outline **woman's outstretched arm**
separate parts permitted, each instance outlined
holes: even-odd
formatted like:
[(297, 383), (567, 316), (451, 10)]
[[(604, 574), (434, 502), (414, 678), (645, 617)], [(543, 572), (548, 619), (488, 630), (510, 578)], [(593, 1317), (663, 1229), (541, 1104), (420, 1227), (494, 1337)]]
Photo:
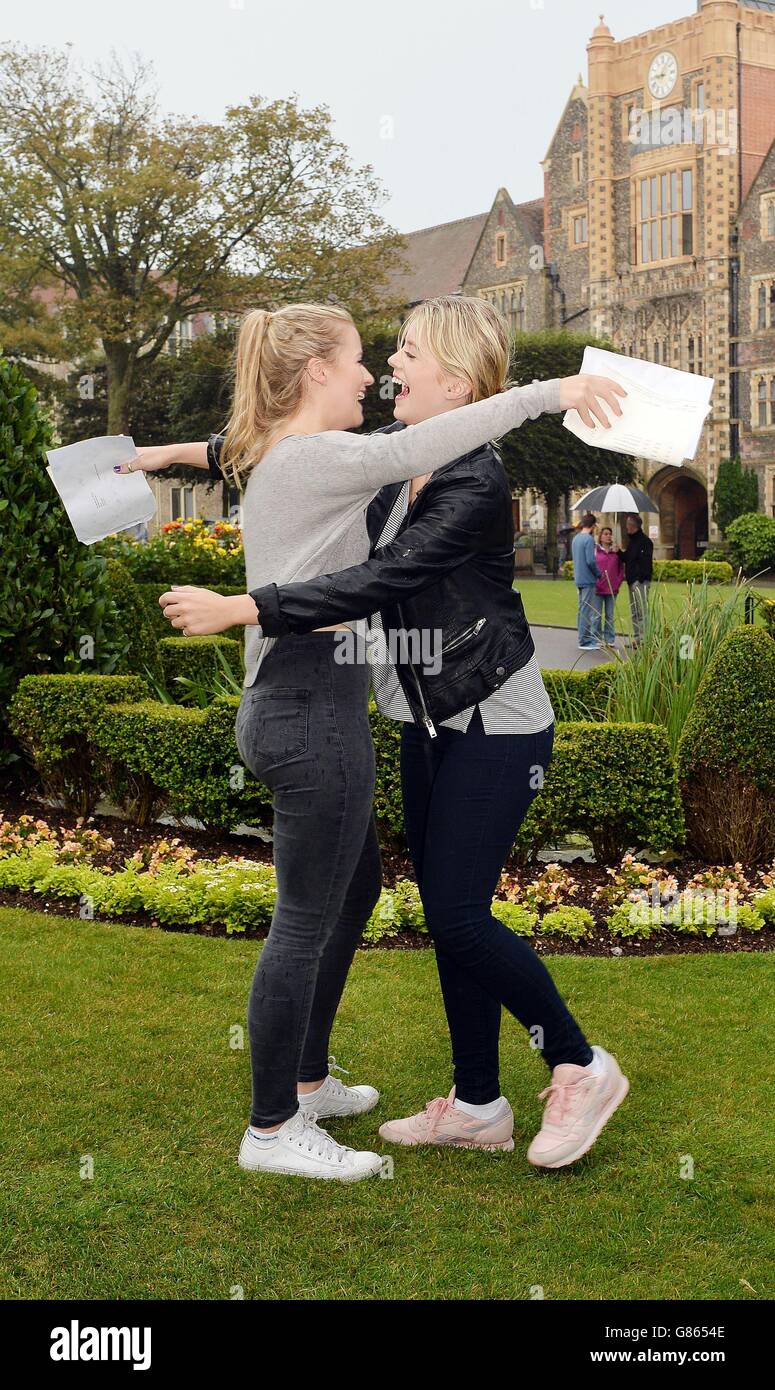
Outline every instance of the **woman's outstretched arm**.
[[(152, 472), (161, 471), (173, 465), (186, 465), (213, 472), (209, 457), (208, 442), (204, 441), (169, 445), (140, 447), (136, 449), (137, 462), (132, 459), (133, 469), (129, 469), (127, 463), (123, 463), (114, 470), (120, 474), (138, 470), (138, 463), (144, 472)], [(221, 476), (219, 471), (215, 476)]]
[[(359, 485), (373, 494), (390, 482), (402, 482), (436, 470), (495, 439), (544, 414), (575, 409), (591, 429), (600, 423), (606, 431), (611, 426), (601, 402), (606, 402), (616, 417), (622, 414), (619, 396), (627, 396), (624, 387), (606, 377), (583, 373), (575, 377), (558, 377), (545, 381), (534, 381), (528, 386), (513, 386), (490, 397), (422, 421), (403, 430), (356, 436), (338, 430), (312, 437), (338, 446), (329, 467), (306, 470), (316, 474), (312, 485), (324, 486), (331, 496), (356, 491)], [(318, 457), (310, 456), (310, 464), (320, 463)]]

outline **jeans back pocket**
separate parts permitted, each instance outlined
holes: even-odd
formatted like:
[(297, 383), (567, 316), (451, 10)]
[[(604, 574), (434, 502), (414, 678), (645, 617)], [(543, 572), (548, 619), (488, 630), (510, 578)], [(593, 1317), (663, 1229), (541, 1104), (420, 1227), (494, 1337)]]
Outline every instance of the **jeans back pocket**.
[(311, 690), (286, 687), (274, 687), (269, 689), (250, 689), (243, 698), (237, 718), (236, 735), (240, 756), (251, 771), (279, 766), (307, 753), (309, 743), (309, 715)]

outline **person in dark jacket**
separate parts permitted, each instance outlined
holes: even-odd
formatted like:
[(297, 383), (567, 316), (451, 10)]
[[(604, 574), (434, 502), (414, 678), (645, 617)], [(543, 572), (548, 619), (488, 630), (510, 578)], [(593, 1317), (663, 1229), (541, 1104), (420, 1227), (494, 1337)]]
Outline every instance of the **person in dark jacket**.
[(653, 567), (653, 541), (644, 534), (640, 515), (635, 513), (626, 515), (625, 525), (628, 541), (626, 548), (618, 547), (624, 566), (625, 578), (628, 586), (634, 645), (642, 641), (648, 616), (648, 599)]

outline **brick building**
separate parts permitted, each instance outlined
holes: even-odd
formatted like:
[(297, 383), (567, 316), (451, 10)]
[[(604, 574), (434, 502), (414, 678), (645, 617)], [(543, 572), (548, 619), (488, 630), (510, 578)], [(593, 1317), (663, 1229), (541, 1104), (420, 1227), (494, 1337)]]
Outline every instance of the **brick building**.
[[(735, 452), (758, 473), (760, 508), (775, 516), (775, 0), (698, 0), (695, 13), (631, 38), (615, 41), (602, 17), (588, 43), (588, 83), (579, 78), (565, 104), (543, 160), (543, 197), (515, 205), (504, 187), (498, 191), (462, 275), (459, 266), (479, 217), (409, 235), (409, 268), (402, 280), (407, 304), (440, 292), (484, 295), (505, 311), (515, 331), (557, 327), (609, 337), (621, 352), (714, 377), (713, 405), (695, 459), (681, 469), (640, 461), (641, 480), (661, 511), (648, 519), (658, 558), (693, 557), (720, 535), (708, 515), (719, 461)], [(541, 503), (529, 494), (523, 499), (522, 524), (540, 530), (544, 521)], [(428, 265), (429, 243), (446, 246), (441, 264)], [(457, 254), (449, 243), (458, 236)]]

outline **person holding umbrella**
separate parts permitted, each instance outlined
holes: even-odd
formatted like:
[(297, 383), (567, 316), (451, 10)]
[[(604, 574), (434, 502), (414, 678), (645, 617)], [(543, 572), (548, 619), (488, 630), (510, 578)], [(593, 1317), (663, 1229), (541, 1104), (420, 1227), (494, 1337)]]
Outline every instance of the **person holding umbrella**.
[(631, 513), (626, 516), (625, 525), (628, 541), (624, 549), (618, 548), (624, 567), (625, 576), (628, 585), (634, 645), (642, 642), (648, 613), (648, 595), (653, 569), (653, 541), (644, 534), (640, 514)]

